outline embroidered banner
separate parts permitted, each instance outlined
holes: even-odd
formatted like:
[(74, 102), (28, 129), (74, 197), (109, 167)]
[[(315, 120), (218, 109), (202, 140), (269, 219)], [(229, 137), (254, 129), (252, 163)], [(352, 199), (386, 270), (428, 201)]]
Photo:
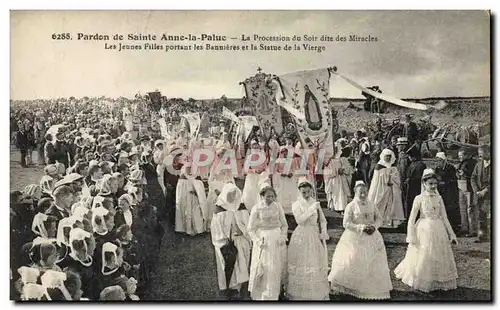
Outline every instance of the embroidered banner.
[(297, 126), (297, 131), (301, 140), (301, 143), (304, 148), (324, 148), (329, 153), (333, 153), (333, 146), (332, 117), (329, 102), (329, 82), (330, 74), (329, 69), (325, 69), (302, 71), (284, 75), (277, 78), (281, 89), (280, 100), (282, 105), (287, 106), (299, 112), (293, 113)]
[(281, 134), (283, 130), (282, 118), (280, 106), (276, 103), (276, 95), (277, 87), (272, 83), (268, 83), (271, 77), (269, 74), (259, 73), (254, 76), (246, 79), (243, 83), (248, 102), (258, 122), (262, 132), (266, 138), (270, 137), (273, 131), (278, 134)]

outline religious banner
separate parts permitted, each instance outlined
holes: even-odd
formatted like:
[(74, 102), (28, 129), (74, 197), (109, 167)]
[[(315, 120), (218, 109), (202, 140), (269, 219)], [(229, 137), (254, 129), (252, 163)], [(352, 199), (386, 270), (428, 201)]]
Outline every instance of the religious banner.
[(124, 125), (127, 131), (129, 132), (133, 131), (134, 127), (133, 118), (133, 116), (130, 110), (126, 107), (123, 110), (123, 115)]
[(333, 122), (329, 102), (329, 88), (330, 70), (325, 68), (316, 70), (302, 71), (284, 75), (274, 78), (280, 87), (280, 97), (281, 104), (290, 108), (290, 113), (295, 116), (295, 120), (298, 132), (303, 148), (325, 148), (328, 153), (333, 153), (333, 135), (332, 126)]
[(182, 117), (187, 123), (189, 127), (190, 133), (190, 135), (192, 138), (197, 136), (201, 123), (201, 118), (199, 113), (190, 113), (186, 114), (183, 114)]
[(247, 100), (258, 122), (264, 137), (269, 138), (273, 131), (278, 134), (282, 134), (283, 128), (281, 110), (280, 106), (276, 103), (276, 95), (277, 87), (273, 83), (269, 83), (271, 75), (261, 73), (259, 68), (259, 73), (254, 76), (247, 79), (243, 82)]
[(239, 121), (238, 117), (231, 111), (228, 108), (224, 107), (223, 108), (222, 116), (234, 122), (238, 123)]

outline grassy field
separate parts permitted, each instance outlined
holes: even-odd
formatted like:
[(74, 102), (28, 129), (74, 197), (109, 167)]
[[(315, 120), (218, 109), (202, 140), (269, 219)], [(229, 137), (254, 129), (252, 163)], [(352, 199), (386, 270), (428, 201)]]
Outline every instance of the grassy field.
[[(167, 231), (162, 245), (160, 257), (150, 290), (145, 299), (152, 300), (220, 300), (224, 299), (218, 291), (215, 257), (209, 234), (190, 237), (174, 234), (172, 227), (166, 227)], [(398, 233), (383, 233), (384, 240), (386, 245), (389, 265), (394, 288), (392, 295), (392, 300), (490, 300), (491, 289), (490, 243), (474, 244), (471, 238), (460, 238), (458, 246), (453, 246), (459, 275), (459, 287), (456, 291), (441, 295), (422, 294), (414, 292), (395, 278), (392, 271), (403, 258), (406, 251), (405, 235)], [(22, 190), (26, 185), (38, 182), (43, 173), (41, 168), (21, 168), (19, 160), (19, 153), (11, 149), (10, 168), (10, 190)], [(333, 221), (338, 224), (330, 225), (329, 234), (331, 238), (328, 244), (329, 257), (331, 258), (343, 230), (337, 221)]]

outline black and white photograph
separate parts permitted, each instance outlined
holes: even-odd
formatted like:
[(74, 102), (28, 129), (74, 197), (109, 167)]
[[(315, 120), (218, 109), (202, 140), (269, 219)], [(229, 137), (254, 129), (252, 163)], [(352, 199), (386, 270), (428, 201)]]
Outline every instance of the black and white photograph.
[(235, 303), (316, 301), (329, 302), (368, 302), (461, 301), (492, 302), (492, 143), (491, 10), (10, 10), (10, 230), (10, 301), (44, 301), (123, 302), (222, 301)]

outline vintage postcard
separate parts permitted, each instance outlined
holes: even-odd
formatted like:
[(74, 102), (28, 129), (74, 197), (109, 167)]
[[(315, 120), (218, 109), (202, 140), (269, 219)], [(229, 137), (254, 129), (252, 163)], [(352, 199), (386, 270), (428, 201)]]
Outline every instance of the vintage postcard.
[(237, 301), (492, 301), (491, 230), (491, 98), (490, 11), (24, 11), (10, 12), (10, 299), (18, 301)]

